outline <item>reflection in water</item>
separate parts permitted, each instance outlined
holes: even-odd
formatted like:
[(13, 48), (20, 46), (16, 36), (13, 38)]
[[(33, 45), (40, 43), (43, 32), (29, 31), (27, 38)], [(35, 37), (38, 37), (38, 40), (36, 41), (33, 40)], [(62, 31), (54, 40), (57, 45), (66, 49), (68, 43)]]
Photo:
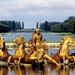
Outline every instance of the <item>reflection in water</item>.
[[(14, 65), (16, 66), (12, 65), (6, 66), (1, 66), (0, 64), (0, 75), (75, 75), (75, 65), (68, 66), (66, 65), (61, 67), (57, 67), (49, 64), (47, 65), (45, 65), (45, 66), (41, 68), (34, 66), (35, 67), (31, 66), (30, 67), (24, 66), (20, 66)], [(49, 55), (52, 51), (52, 53), (57, 52), (57, 50), (49, 50)], [(14, 51), (13, 50), (9, 50), (9, 52), (11, 55), (13, 51), (14, 54)], [(73, 51), (75, 50), (71, 50), (71, 53), (75, 52)]]
[(69, 75), (70, 74), (69, 67), (67, 66), (63, 66), (63, 68), (62, 66), (60, 70), (59, 68), (59, 74), (57, 75)]
[[(32, 67), (33, 72), (32, 72), (33, 75), (44, 75), (45, 73), (44, 73), (44, 68), (42, 64), (41, 66), (37, 65), (38, 66), (34, 65)], [(35, 67), (36, 66), (36, 67)], [(47, 74), (46, 75), (47, 75)]]
[(14, 69), (14, 73), (17, 75), (25, 75), (25, 73), (26, 71), (24, 66), (15, 66)]
[(33, 70), (32, 66), (28, 67), (22, 66), (16, 66), (18, 65), (12, 66), (0, 66), (0, 75), (75, 75), (75, 67), (73, 66), (68, 66), (66, 65), (61, 67), (57, 67), (49, 64), (50, 65), (45, 65), (42, 69), (38, 67), (34, 69)]
[(8, 73), (8, 67), (6, 66), (2, 67), (1, 65), (0, 67), (0, 75), (7, 75)]
[(47, 75), (69, 75), (70, 73), (69, 74), (70, 70), (69, 72), (69, 67), (64, 66), (60, 67), (53, 66), (51, 65), (47, 65), (49, 66), (49, 70), (50, 70)]

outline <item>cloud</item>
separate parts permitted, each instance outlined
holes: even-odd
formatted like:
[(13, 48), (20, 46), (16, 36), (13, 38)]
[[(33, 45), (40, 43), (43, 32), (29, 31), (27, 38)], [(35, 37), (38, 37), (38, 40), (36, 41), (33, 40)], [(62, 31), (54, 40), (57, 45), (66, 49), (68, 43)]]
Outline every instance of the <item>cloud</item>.
[[(41, 14), (41, 12), (46, 12), (48, 8), (48, 10), (51, 10), (52, 11), (53, 10), (53, 11), (56, 10), (57, 12), (58, 10), (71, 10), (75, 8), (75, 4), (74, 3), (75, 3), (75, 1), (74, 0), (72, 0), (68, 2), (68, 0), (65, 1), (65, 0), (41, 0), (39, 1), (39, 0), (27, 0), (27, 1), (26, 0), (17, 0), (15, 1), (15, 0), (11, 0), (10, 2), (9, 0), (6, 1), (1, 1), (0, 4), (2, 6), (0, 7), (0, 12), (2, 12), (4, 14), (4, 13), (9, 13), (10, 14), (10, 13), (13, 13), (14, 14), (14, 13), (18, 13), (21, 12), (21, 13), (24, 12), (24, 11), (27, 12), (26, 10), (30, 10), (30, 13), (28, 14), (33, 15), (33, 14), (30, 14), (31, 12), (34, 12), (35, 13), (35, 11), (37, 11), (37, 14), (39, 12), (39, 14)], [(29, 12), (29, 11), (28, 12)]]
[[(16, 20), (27, 21), (25, 22), (28, 24), (30, 23), (27, 23), (28, 22), (30, 22), (31, 25), (35, 24), (37, 21), (42, 22), (46, 21), (44, 20), (49, 21), (62, 21), (66, 19), (67, 18), (72, 15), (73, 16), (75, 16), (75, 12), (74, 14), (75, 10), (75, 3), (74, 5), (75, 1), (75, 0), (68, 0), (70, 1), (66, 0), (39, 0), (41, 1), (37, 0), (0, 0), (0, 20), (6, 19), (7, 20), (14, 20), (12, 19)], [(32, 23), (34, 24), (31, 24)]]

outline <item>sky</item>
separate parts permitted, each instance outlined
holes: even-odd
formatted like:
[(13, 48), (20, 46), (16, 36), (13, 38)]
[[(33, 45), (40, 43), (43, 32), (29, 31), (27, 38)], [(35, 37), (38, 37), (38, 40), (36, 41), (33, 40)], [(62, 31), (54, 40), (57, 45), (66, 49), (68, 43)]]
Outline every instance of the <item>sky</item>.
[(75, 0), (0, 0), (0, 20), (5, 20), (9, 21), (7, 20), (11, 21), (15, 20), (16, 21), (24, 22), (24, 27), (27, 28), (35, 28), (38, 21), (39, 25), (40, 23), (44, 23), (45, 21), (52, 22), (59, 21), (57, 22), (62, 22), (68, 18), (70, 16), (75, 16)]

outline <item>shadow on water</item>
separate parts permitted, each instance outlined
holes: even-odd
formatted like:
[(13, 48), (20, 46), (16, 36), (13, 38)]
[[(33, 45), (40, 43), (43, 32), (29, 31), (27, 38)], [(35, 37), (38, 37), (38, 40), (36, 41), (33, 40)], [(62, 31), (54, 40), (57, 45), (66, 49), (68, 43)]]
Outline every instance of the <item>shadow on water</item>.
[[(26, 67), (28, 66), (16, 66), (18, 65), (12, 66), (13, 65), (5, 66), (0, 66), (0, 75), (75, 75), (75, 65), (71, 65), (71, 66), (66, 65), (61, 67), (58, 67), (54, 65), (48, 64), (43, 66), (43, 65), (38, 66), (38, 65), (35, 64), (31, 66)], [(56, 53), (58, 49), (56, 50), (52, 50), (51, 48), (51, 52), (49, 49), (49, 55), (52, 51), (53, 54), (55, 52)], [(12, 51), (14, 54), (13, 50), (11, 50), (8, 52), (12, 54)], [(71, 53), (75, 51), (73, 50), (71, 50)]]
[[(43, 65), (39, 66), (35, 64), (36, 65), (29, 66), (31, 67), (23, 66), (16, 66), (18, 65), (12, 66), (13, 65), (5, 66), (0, 66), (0, 75), (75, 75), (75, 65), (67, 66), (67, 65), (60, 67), (56, 67), (54, 64), (54, 66), (49, 64), (47, 65), (41, 66)], [(55, 53), (59, 50), (57, 49), (52, 49), (48, 50), (49, 56), (50, 54), (51, 53)], [(15, 51), (16, 50), (8, 50), (9, 53), (13, 55)], [(74, 50), (70, 50), (70, 54), (71, 53), (75, 52)]]
[(15, 65), (17, 66), (2, 66), (4, 67), (0, 66), (0, 75), (75, 75), (75, 67), (73, 66), (66, 66), (58, 67), (48, 64), (50, 65), (45, 65), (44, 68), (43, 66), (41, 70), (39, 67), (34, 69), (31, 67), (19, 66)]
[(37, 63), (33, 62), (32, 64), (32, 68), (34, 71), (37, 67), (38, 68), (41, 70), (43, 70), (44, 66), (44, 63), (43, 62), (39, 63)]
[(33, 65), (29, 67), (21, 66), (16, 66), (18, 65), (12, 66), (13, 65), (5, 66), (0, 66), (0, 75), (75, 75), (75, 66), (71, 65), (73, 66), (67, 66), (67, 65), (60, 67), (58, 67), (54, 65), (55, 66), (48, 64), (46, 66), (45, 64), (42, 68), (42, 66), (40, 67), (36, 67), (36, 64), (33, 68)]

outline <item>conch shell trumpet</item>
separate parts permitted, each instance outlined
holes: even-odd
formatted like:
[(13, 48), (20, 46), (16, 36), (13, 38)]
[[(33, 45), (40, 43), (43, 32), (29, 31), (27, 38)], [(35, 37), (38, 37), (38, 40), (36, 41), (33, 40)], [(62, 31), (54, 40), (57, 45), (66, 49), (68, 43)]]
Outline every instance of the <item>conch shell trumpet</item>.
[(41, 62), (39, 63), (43, 62), (43, 61), (44, 49), (43, 48), (39, 49), (37, 51), (38, 62)]

